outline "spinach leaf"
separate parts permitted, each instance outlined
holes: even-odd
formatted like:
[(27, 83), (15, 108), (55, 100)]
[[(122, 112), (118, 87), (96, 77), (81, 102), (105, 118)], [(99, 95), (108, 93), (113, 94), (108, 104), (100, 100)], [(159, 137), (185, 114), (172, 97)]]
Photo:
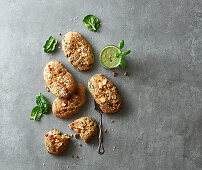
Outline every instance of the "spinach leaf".
[(55, 37), (50, 36), (49, 39), (48, 39), (43, 47), (44, 48), (44, 52), (49, 53), (53, 51), (54, 51), (55, 47), (57, 43), (57, 40), (55, 40)]
[(125, 68), (126, 64), (125, 60), (122, 58), (121, 59), (120, 64), (121, 68)]
[(45, 96), (40, 93), (39, 96), (36, 96), (36, 104), (41, 107), (42, 111), (43, 114), (48, 113), (48, 112), (50, 109), (50, 105), (46, 98), (45, 97)]
[(98, 32), (99, 28), (100, 22), (97, 17), (96, 17), (93, 15), (88, 15), (84, 17), (83, 22), (86, 27), (90, 30), (94, 32)]
[(31, 116), (30, 120), (40, 120), (40, 119), (42, 115), (42, 110), (40, 106), (36, 106), (32, 109)]
[(121, 51), (124, 46), (124, 40), (121, 40), (119, 44), (119, 48)]

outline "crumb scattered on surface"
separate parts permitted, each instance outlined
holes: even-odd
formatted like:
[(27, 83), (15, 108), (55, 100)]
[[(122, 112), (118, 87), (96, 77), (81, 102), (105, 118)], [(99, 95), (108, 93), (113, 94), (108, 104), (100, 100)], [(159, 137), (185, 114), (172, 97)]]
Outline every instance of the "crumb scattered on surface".
[(112, 73), (115, 78), (117, 75), (117, 73), (113, 71)]
[(79, 138), (79, 134), (77, 132), (75, 135), (76, 140), (77, 139)]
[(107, 129), (104, 129), (104, 132), (107, 133)]
[(60, 33), (57, 34), (60, 36), (62, 36), (62, 34)]
[(114, 131), (114, 129), (111, 130)]
[(77, 155), (76, 154), (76, 158), (79, 159), (79, 156)]
[(74, 155), (72, 154), (71, 153), (71, 157), (74, 158)]
[(43, 163), (43, 167), (44, 166), (47, 164)]
[(80, 144), (79, 142), (79, 146), (82, 146), (81, 142)]
[(128, 72), (124, 72), (124, 76), (128, 76)]
[(113, 149), (116, 149), (116, 146), (114, 146)]
[(50, 90), (46, 85), (45, 88), (49, 93), (50, 91)]
[(114, 123), (114, 120), (111, 120), (111, 123)]
[(68, 136), (73, 137), (72, 133), (71, 135)]

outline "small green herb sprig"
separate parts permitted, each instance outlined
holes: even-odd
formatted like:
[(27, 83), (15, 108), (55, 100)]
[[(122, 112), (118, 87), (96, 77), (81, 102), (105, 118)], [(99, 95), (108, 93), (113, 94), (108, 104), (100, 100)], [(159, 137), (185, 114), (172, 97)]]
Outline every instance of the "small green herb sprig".
[(36, 102), (37, 106), (36, 106), (32, 109), (31, 116), (30, 120), (40, 120), (42, 115), (48, 113), (50, 109), (50, 105), (46, 98), (45, 97), (45, 96), (40, 93), (39, 96), (36, 96)]
[(100, 24), (100, 22), (98, 18), (93, 15), (88, 15), (86, 16), (85, 16), (83, 20), (83, 24), (91, 31), (96, 32), (98, 32)]
[(119, 44), (119, 48), (121, 52), (116, 54), (116, 58), (117, 58), (121, 57), (120, 64), (121, 68), (125, 68), (126, 64), (125, 60), (123, 58), (124, 55), (126, 55), (130, 54), (131, 50), (128, 50), (123, 52), (121, 51), (124, 46), (124, 40), (121, 40)]
[(57, 43), (57, 40), (55, 40), (55, 37), (50, 36), (49, 39), (48, 39), (43, 47), (44, 48), (44, 52), (47, 53), (53, 52)]

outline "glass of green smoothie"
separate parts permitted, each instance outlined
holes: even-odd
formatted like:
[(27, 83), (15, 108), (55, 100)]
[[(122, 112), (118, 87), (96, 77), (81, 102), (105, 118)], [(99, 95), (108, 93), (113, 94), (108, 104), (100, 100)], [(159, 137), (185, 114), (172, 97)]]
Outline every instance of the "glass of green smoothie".
[(116, 54), (121, 52), (119, 48), (115, 46), (111, 45), (104, 47), (100, 54), (100, 62), (103, 67), (109, 69), (115, 68), (119, 66), (120, 62), (122, 57), (116, 58)]

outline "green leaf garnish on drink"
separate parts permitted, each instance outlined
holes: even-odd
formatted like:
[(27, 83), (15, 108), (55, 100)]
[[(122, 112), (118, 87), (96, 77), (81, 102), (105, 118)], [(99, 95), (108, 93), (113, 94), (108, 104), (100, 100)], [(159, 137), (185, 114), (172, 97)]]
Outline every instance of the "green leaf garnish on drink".
[(124, 46), (124, 40), (121, 40), (119, 44), (119, 47), (120, 53), (118, 53), (114, 56), (117, 58), (120, 58), (121, 56), (120, 64), (121, 68), (125, 68), (126, 64), (125, 59), (124, 61), (123, 56), (130, 54), (131, 50), (123, 51), (124, 52), (121, 51)]

